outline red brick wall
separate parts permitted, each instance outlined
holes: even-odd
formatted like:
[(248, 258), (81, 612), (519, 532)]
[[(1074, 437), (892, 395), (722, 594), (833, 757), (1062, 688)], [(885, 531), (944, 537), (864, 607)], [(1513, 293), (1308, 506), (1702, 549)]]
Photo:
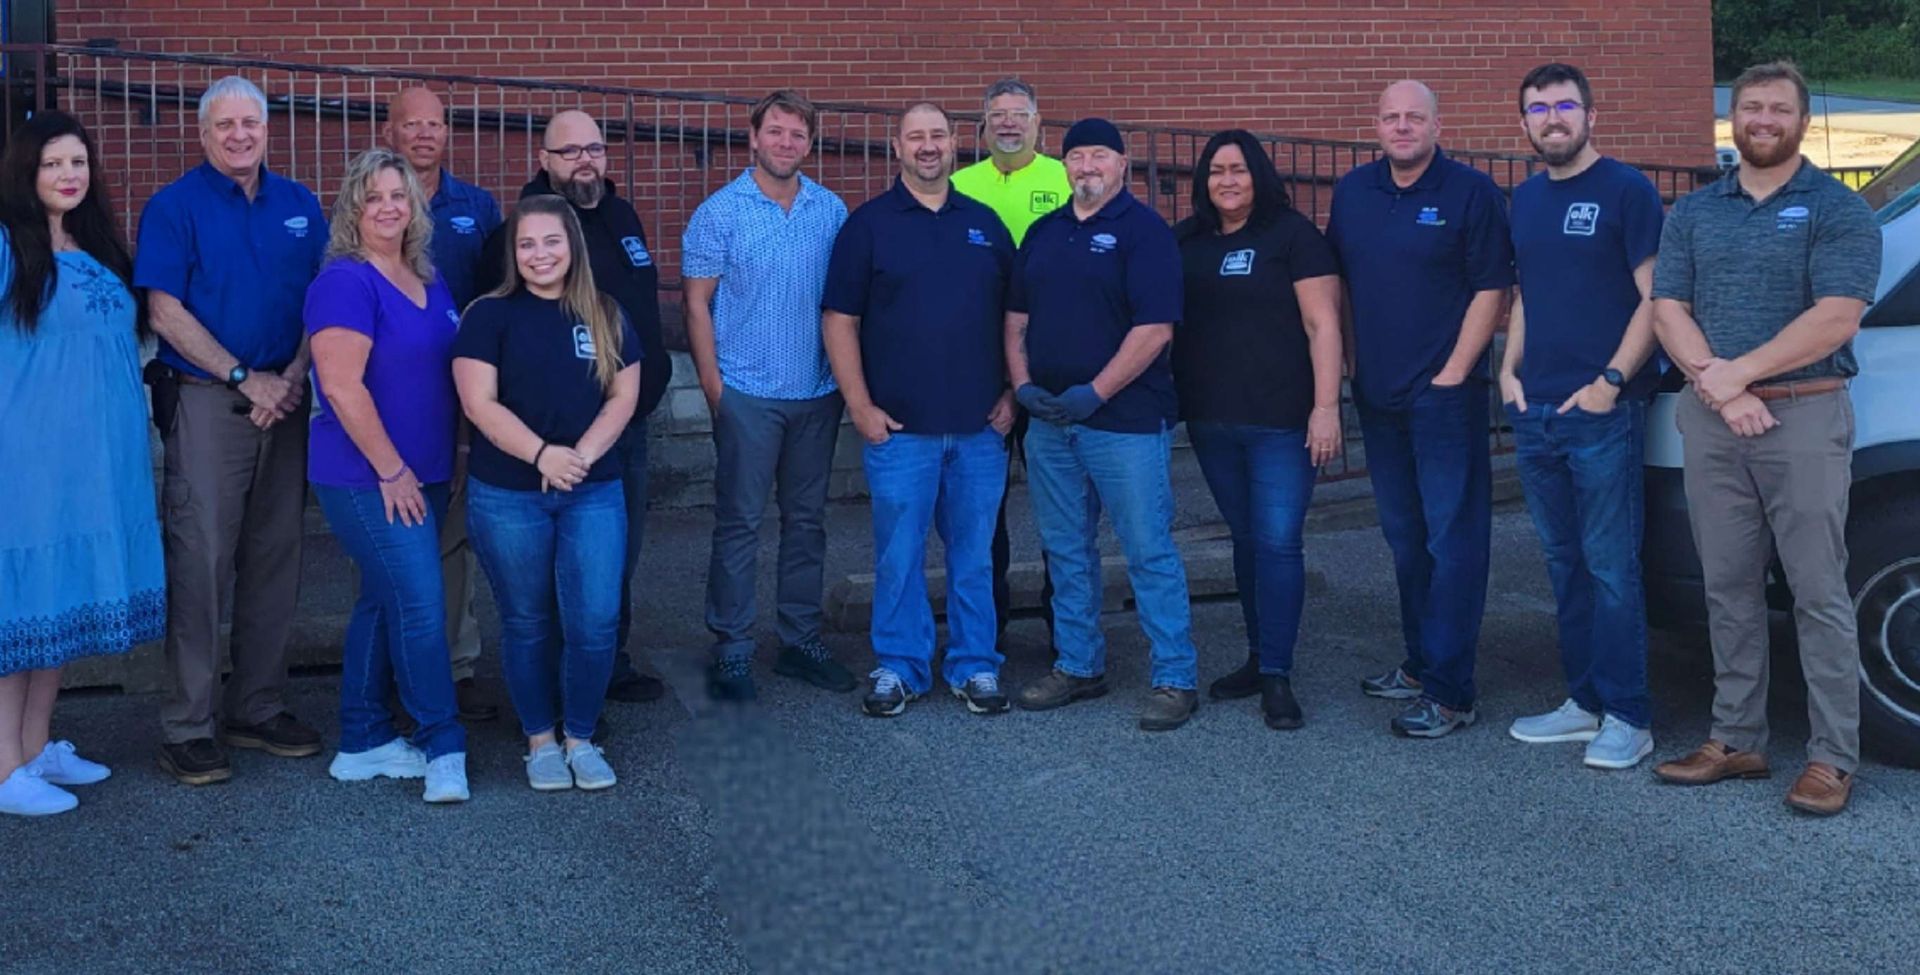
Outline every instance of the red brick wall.
[(1380, 87), (1403, 76), (1426, 79), (1442, 96), (1447, 145), (1522, 152), (1511, 90), (1526, 69), (1547, 59), (1570, 59), (1593, 76), (1602, 113), (1599, 139), (1608, 152), (1636, 162), (1699, 164), (1712, 162), (1709, 0), (1620, 0), (1571, 8), (1458, 0), (1277, 0), (1263, 4), (1214, 0), (966, 0), (937, 4), (889, 0), (393, 0), (63, 0), (57, 14), (59, 37), (69, 43), (109, 37), (138, 50), (258, 56), (334, 64), (533, 77), (742, 94), (793, 84), (818, 99), (896, 104), (925, 96), (969, 106), (987, 80), (1014, 72), (1038, 85), (1047, 114), (1057, 119), (1098, 111), (1121, 121), (1213, 127), (1237, 123), (1265, 133), (1370, 140), (1369, 112)]

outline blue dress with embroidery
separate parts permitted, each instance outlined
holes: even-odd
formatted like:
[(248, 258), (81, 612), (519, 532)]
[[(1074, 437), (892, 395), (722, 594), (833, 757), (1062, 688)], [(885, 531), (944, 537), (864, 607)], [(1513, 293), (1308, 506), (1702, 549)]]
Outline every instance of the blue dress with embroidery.
[[(148, 411), (134, 329), (135, 301), (118, 277), (83, 251), (58, 252), (55, 284), (32, 334), (17, 328), (8, 298), (0, 298), (0, 675), (58, 666), (79, 657), (125, 652), (138, 643), (160, 639), (165, 626), (165, 578), (148, 433)], [(4, 230), (0, 230), (0, 296), (12, 286), (12, 255)]]

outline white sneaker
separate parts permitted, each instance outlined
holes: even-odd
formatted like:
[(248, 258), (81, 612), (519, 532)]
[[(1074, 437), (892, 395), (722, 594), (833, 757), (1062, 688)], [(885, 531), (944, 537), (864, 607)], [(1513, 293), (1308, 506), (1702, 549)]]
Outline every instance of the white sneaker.
[(59, 786), (74, 786), (95, 784), (109, 778), (112, 772), (107, 766), (82, 758), (76, 754), (75, 746), (69, 741), (49, 741), (40, 754), (28, 763), (28, 767), (36, 770), (46, 782)]
[(338, 752), (329, 767), (329, 774), (337, 781), (365, 781), (381, 776), (399, 779), (420, 778), (428, 773), (428, 764), (422, 752), (401, 738), (396, 738), (383, 745), (357, 753)]
[(1637, 728), (1614, 716), (1607, 714), (1598, 735), (1585, 750), (1584, 763), (1588, 767), (1607, 770), (1620, 770), (1633, 767), (1650, 754), (1655, 746), (1649, 729)]
[(453, 752), (438, 757), (428, 762), (425, 774), (426, 779), (423, 797), (427, 803), (450, 803), (467, 801), (470, 797), (465, 766), (465, 752)]
[(16, 768), (0, 785), (0, 813), (24, 816), (43, 816), (69, 811), (78, 805), (77, 797), (63, 789), (46, 781), (36, 769), (29, 765)]
[(567, 748), (566, 759), (572, 773), (574, 785), (583, 790), (595, 790), (608, 788), (617, 783), (616, 775), (604, 758), (603, 750), (586, 741)]
[(1509, 728), (1512, 738), (1529, 743), (1592, 742), (1599, 733), (1601, 726), (1600, 716), (1587, 711), (1571, 699), (1567, 700), (1553, 712), (1516, 719)]
[(537, 791), (559, 791), (573, 789), (574, 781), (561, 748), (558, 744), (548, 743), (524, 757), (530, 787)]

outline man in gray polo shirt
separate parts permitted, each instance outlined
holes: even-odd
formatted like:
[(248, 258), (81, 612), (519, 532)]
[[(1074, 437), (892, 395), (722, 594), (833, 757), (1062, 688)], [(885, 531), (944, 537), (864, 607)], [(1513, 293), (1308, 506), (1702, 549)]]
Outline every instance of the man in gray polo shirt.
[(1653, 288), (1656, 332), (1670, 356), (1692, 381), (1677, 410), (1684, 446), (1684, 482), (1694, 538), (1701, 559), (1716, 677), (1711, 738), (1692, 754), (1656, 767), (1661, 779), (1687, 785), (1766, 776), (1768, 639), (1765, 575), (1776, 550), (1795, 598), (1795, 615), (1810, 716), (1809, 764), (1786, 798), (1790, 807), (1828, 815), (1845, 809), (1859, 757), (1858, 648), (1854, 613), (1846, 583), (1845, 530), (1854, 426), (1846, 380), (1857, 371), (1850, 344), (1878, 280), (1881, 235), (1869, 206), (1798, 154), (1810, 118), (1807, 83), (1790, 64), (1773, 63), (1750, 68), (1733, 84), (1732, 125), (1742, 164), (1720, 181), (1679, 201), (1664, 228)]

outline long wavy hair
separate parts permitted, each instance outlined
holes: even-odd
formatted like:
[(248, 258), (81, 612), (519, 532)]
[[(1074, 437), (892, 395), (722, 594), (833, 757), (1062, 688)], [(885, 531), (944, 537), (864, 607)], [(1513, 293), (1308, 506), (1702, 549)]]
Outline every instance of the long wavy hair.
[(516, 255), (520, 224), (530, 215), (555, 216), (563, 226), (569, 249), (569, 265), (564, 277), (560, 303), (567, 314), (588, 328), (595, 349), (595, 376), (603, 392), (610, 390), (619, 372), (625, 365), (621, 357), (621, 331), (622, 313), (614, 301), (599, 290), (594, 281), (583, 231), (571, 204), (559, 195), (541, 194), (521, 199), (506, 222), (503, 235), (505, 272), (502, 283), (486, 297), (508, 297), (525, 287)]
[(1208, 185), (1211, 164), (1216, 154), (1228, 144), (1240, 148), (1248, 168), (1254, 196), (1253, 209), (1248, 221), (1248, 226), (1259, 227), (1266, 225), (1292, 206), (1290, 197), (1267, 151), (1253, 134), (1243, 129), (1229, 129), (1217, 133), (1209, 139), (1198, 156), (1193, 171), (1191, 194), (1193, 219), (1188, 237), (1217, 233), (1222, 228), (1218, 209), (1211, 201)]
[[(88, 189), (76, 207), (63, 216), (63, 229), (76, 245), (116, 275), (131, 294), (138, 295), (132, 285), (132, 262), (127, 242), (114, 216), (96, 144), (78, 120), (59, 110), (38, 113), (13, 131), (0, 158), (0, 224), (6, 228), (12, 260), (12, 275), (7, 297), (17, 327), (28, 334), (35, 330), (58, 274), (47, 209), (38, 195), (37, 183), (42, 153), (48, 143), (66, 136), (76, 136), (86, 151), (90, 179)], [(135, 313), (136, 330), (145, 333), (145, 314)]]
[(399, 173), (409, 196), (411, 216), (403, 237), (402, 254), (405, 264), (425, 282), (432, 282), (434, 275), (430, 252), (433, 229), (430, 207), (418, 179), (403, 158), (388, 149), (376, 148), (362, 153), (351, 161), (333, 205), (327, 259), (348, 256), (363, 260), (367, 258), (359, 226), (366, 207), (365, 194), (381, 171), (390, 170)]

